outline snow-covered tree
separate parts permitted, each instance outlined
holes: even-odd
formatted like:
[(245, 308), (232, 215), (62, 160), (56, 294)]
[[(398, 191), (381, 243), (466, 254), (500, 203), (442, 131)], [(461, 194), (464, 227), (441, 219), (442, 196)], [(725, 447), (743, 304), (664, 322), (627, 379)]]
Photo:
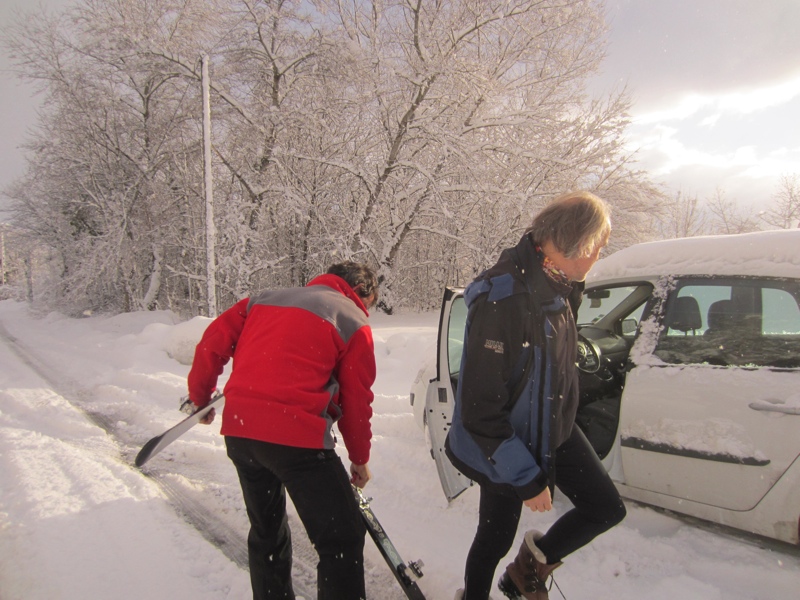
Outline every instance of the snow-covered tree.
[(187, 212), (197, 184), (193, 157), (199, 149), (192, 112), (198, 94), (174, 73), (165, 70), (131, 48), (120, 31), (130, 35), (168, 35), (165, 15), (133, 10), (137, 5), (121, 2), (87, 2), (75, 9), (70, 20), (46, 17), (28, 18), (7, 40), (25, 76), (41, 84), (46, 97), (38, 128), (28, 145), (29, 170), (22, 183), (13, 189), (19, 223), (38, 235), (39, 241), (52, 249), (60, 265), (59, 294), (69, 307), (115, 310), (149, 309), (170, 304), (164, 288), (166, 261), (171, 249), (178, 248), (176, 255), (185, 253), (184, 236), (195, 234), (187, 229)]
[(199, 56), (210, 56), (218, 265), (216, 271), (221, 306), (263, 286), (302, 285), (332, 262), (350, 258), (374, 265), (383, 280), (383, 308), (435, 306), (444, 284), (463, 283), (517, 239), (546, 199), (570, 189), (589, 188), (612, 203), (617, 247), (640, 240), (659, 195), (623, 147), (629, 101), (625, 90), (605, 98), (588, 98), (584, 84), (603, 59), (605, 32), (602, 5), (594, 0), (350, 0), (84, 0), (63, 17), (40, 15), (8, 28), (5, 40), (23, 77), (39, 81), (47, 97), (39, 132), (29, 143), (29, 172), (14, 192), (19, 222), (52, 251), (59, 296), (75, 306), (122, 310), (168, 307), (195, 313), (205, 302)]

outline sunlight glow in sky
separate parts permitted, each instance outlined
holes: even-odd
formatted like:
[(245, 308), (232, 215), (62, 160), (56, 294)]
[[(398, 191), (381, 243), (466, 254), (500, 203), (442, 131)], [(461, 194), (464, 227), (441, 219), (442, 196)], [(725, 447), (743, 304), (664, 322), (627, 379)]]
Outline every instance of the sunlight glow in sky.
[(743, 115), (763, 111), (789, 103), (800, 98), (800, 70), (793, 78), (772, 84), (739, 91), (723, 92), (719, 94), (690, 94), (683, 97), (677, 104), (667, 108), (639, 115), (634, 118), (634, 123), (641, 125), (677, 120), (684, 120), (703, 111), (711, 111), (713, 115), (704, 119), (703, 124), (713, 125), (724, 115)]
[(781, 176), (800, 171), (800, 74), (783, 82), (716, 94), (688, 94), (673, 105), (640, 114), (634, 114), (630, 131), (629, 146), (638, 150), (639, 160), (653, 176), (664, 179), (671, 188), (708, 198), (719, 187), (741, 202), (759, 206), (770, 199)]

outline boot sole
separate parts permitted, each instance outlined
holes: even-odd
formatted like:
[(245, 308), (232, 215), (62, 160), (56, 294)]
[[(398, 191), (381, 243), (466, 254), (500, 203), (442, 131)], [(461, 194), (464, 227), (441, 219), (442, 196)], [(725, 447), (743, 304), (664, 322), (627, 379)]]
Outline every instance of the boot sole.
[(507, 573), (504, 573), (498, 582), (498, 589), (508, 598), (512, 600), (519, 600), (523, 598), (522, 594), (521, 594), (511, 578)]

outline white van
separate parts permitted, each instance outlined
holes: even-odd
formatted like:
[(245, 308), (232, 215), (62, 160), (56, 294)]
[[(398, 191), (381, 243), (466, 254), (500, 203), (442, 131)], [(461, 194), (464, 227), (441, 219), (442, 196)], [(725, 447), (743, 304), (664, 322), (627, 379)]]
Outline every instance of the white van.
[[(633, 245), (598, 262), (591, 272), (578, 317), (581, 401), (577, 419), (624, 497), (797, 545), (800, 541), (800, 229), (735, 235), (688, 238)], [(410, 395), (417, 423), (425, 430), (446, 496), (452, 500), (472, 483), (452, 467), (444, 453), (444, 440), (449, 428), (460, 365), (466, 311), (461, 288), (447, 288), (442, 305), (437, 356), (418, 375)]]

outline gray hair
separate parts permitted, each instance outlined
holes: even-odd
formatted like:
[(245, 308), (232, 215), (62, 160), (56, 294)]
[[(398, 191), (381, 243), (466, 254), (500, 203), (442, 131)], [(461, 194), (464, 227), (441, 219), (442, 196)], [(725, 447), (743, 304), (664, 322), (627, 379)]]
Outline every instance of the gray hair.
[(606, 243), (611, 231), (610, 210), (605, 201), (588, 191), (578, 191), (567, 193), (554, 198), (534, 219), (526, 233), (530, 233), (535, 241), (541, 245), (551, 241), (556, 249), (566, 257), (572, 259), (591, 255), (599, 247)]

